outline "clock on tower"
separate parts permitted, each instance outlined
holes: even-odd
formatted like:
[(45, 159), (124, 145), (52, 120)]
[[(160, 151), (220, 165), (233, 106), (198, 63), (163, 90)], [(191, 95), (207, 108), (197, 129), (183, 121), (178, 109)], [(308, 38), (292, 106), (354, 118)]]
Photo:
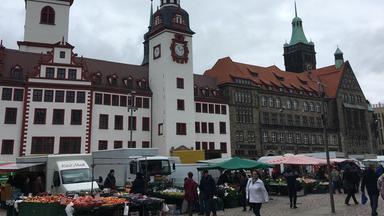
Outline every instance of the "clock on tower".
[(170, 46), (171, 51), (171, 55), (174, 62), (182, 64), (188, 63), (189, 57), (189, 52), (188, 43), (185, 39), (185, 36), (180, 34), (175, 34), (175, 36), (172, 40), (171, 47)]

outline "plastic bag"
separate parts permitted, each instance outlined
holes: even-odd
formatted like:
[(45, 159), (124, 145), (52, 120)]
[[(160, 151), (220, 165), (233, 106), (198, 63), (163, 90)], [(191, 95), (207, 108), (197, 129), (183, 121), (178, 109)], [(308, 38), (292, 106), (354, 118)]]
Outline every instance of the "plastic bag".
[(366, 193), (362, 193), (361, 196), (361, 203), (364, 205), (367, 203), (368, 199), (366, 195), (364, 194)]
[(67, 215), (68, 216), (73, 216), (74, 212), (74, 207), (73, 209), (74, 204), (72, 202), (70, 203), (66, 206), (65, 211)]
[(123, 215), (126, 216), (130, 215), (129, 214), (129, 205), (128, 207), (127, 203), (125, 203), (124, 211)]

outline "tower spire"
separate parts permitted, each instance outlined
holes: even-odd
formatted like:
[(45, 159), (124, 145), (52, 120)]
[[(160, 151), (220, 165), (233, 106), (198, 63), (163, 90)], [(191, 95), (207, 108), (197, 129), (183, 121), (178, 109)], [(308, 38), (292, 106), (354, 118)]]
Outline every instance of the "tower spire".
[(152, 26), (153, 20), (153, 0), (151, 0), (151, 6), (150, 13), (149, 28)]
[(296, 1), (294, 2), (295, 6), (295, 17), (299, 17), (297, 15), (297, 6)]

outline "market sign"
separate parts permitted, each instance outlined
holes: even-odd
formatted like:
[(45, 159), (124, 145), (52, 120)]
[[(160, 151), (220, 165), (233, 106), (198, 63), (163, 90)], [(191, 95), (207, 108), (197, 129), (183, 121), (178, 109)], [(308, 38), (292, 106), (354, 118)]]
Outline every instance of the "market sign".
[(89, 167), (85, 161), (79, 160), (77, 161), (58, 161), (57, 163), (59, 170), (63, 170), (76, 169), (80, 169), (89, 168)]

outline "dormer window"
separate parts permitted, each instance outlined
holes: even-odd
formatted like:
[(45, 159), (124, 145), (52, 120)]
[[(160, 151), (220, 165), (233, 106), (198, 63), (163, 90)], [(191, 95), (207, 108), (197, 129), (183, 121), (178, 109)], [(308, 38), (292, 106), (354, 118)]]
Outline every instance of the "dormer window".
[(22, 80), (23, 78), (23, 72), (22, 68), (18, 65), (14, 67), (11, 71), (11, 78), (17, 80)]
[(177, 24), (184, 25), (185, 24), (182, 16), (178, 14), (176, 14), (173, 21), (175, 21), (173, 22)]
[(65, 51), (60, 51), (60, 58), (64, 59), (65, 57)]
[(94, 84), (99, 85), (101, 85), (102, 81), (102, 76), (100, 72), (99, 72), (95, 74), (94, 77)]
[(41, 11), (41, 16), (40, 23), (42, 24), (55, 25), (55, 11), (52, 7), (48, 6), (45, 6)]
[(127, 79), (124, 79), (124, 83), (127, 88), (129, 89), (133, 89), (133, 79), (130, 75)]
[(162, 23), (160, 16), (156, 16), (154, 20), (154, 26), (156, 26)]
[(139, 81), (138, 80), (138, 84), (139, 88), (144, 89), (146, 89), (146, 81), (147, 80), (143, 79)]
[(111, 86), (117, 86), (117, 77), (115, 74), (113, 75), (109, 77), (108, 76), (108, 81)]
[(198, 86), (196, 85), (194, 85), (194, 95), (197, 96), (198, 94)]

